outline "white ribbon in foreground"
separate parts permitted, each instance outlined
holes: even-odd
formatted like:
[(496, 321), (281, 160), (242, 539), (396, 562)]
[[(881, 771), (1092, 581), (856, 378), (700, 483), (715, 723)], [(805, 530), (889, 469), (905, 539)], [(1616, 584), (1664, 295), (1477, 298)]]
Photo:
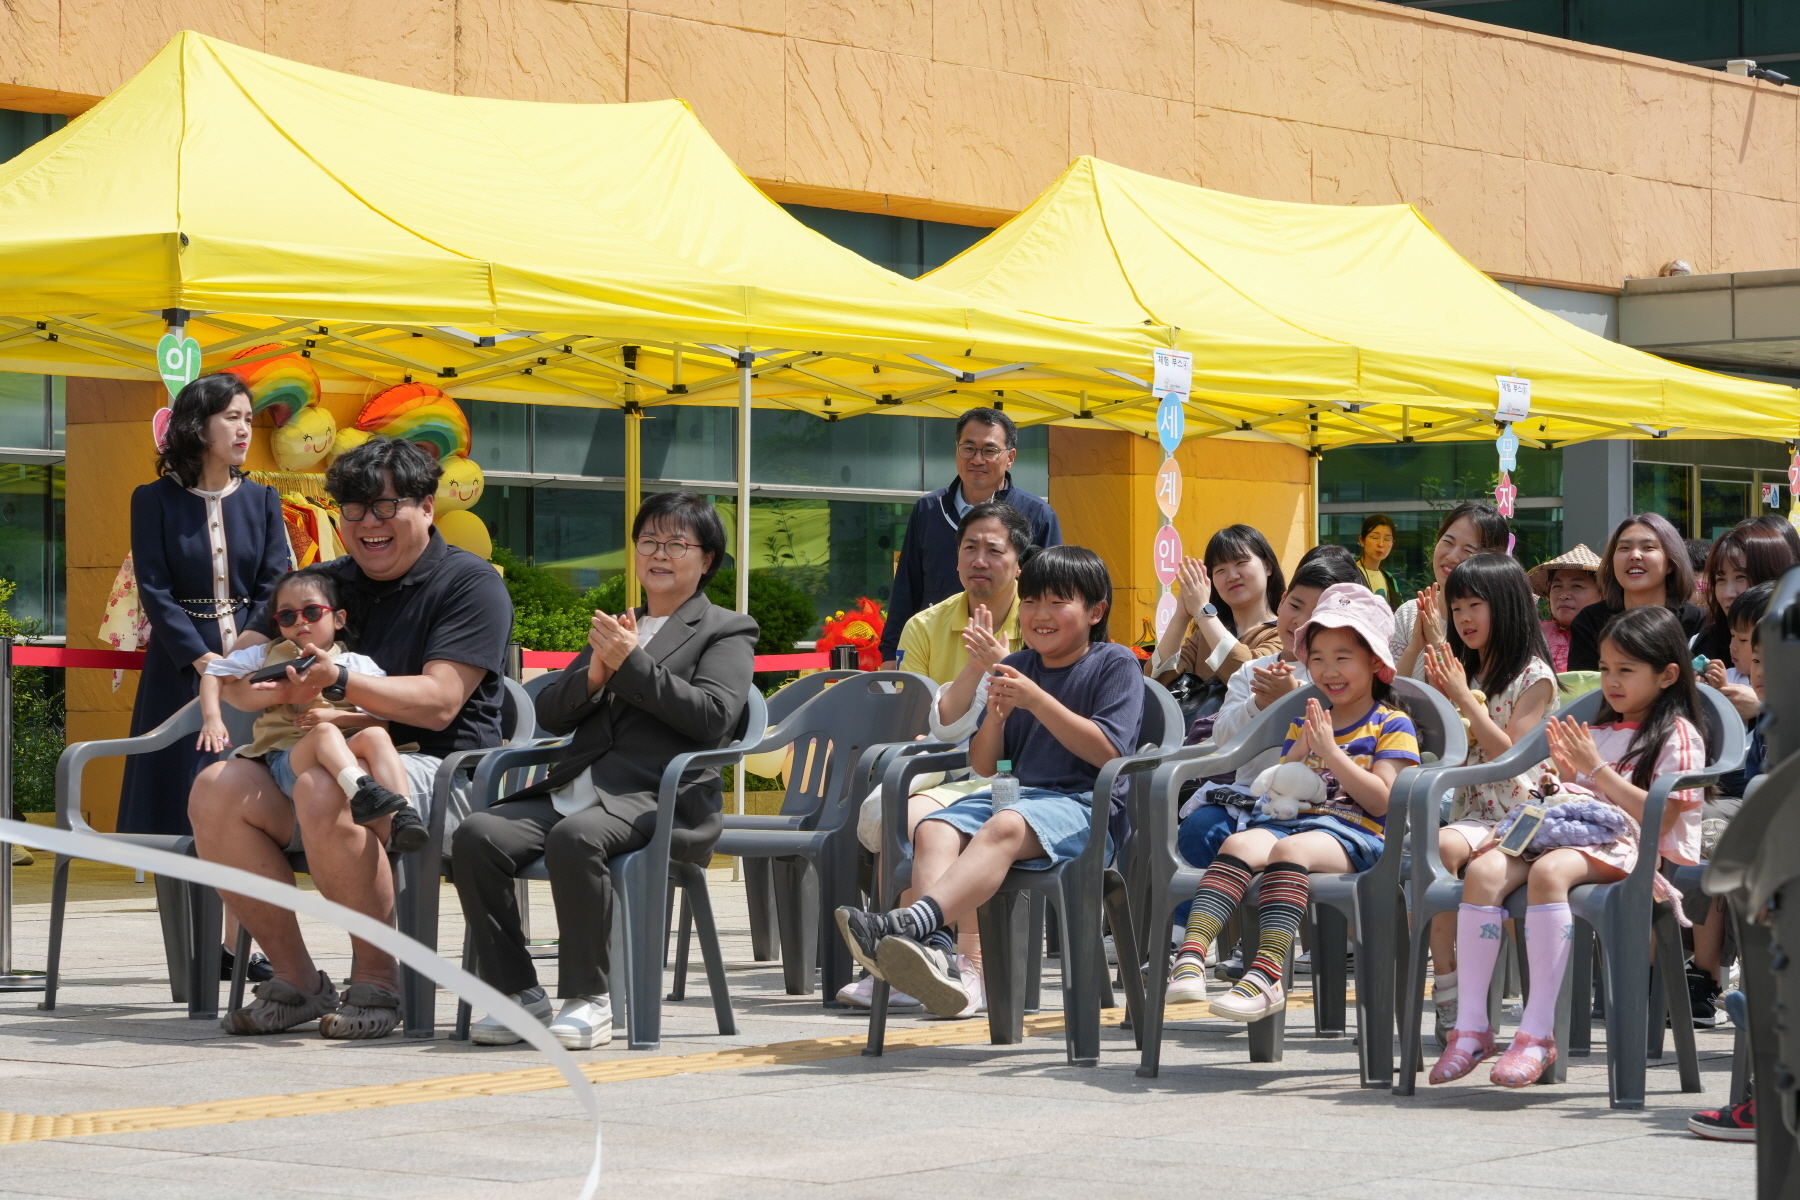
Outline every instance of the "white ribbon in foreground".
[(14, 843), (68, 857), (105, 862), (196, 883), (245, 896), (331, 924), (393, 955), (401, 962), (486, 1011), (544, 1054), (568, 1083), (594, 1124), (594, 1155), (578, 1200), (591, 1200), (597, 1189), (601, 1167), (601, 1121), (597, 1094), (572, 1055), (556, 1041), (544, 1025), (507, 996), (388, 925), (312, 893), (235, 868), (91, 834), (56, 829), (9, 820), (0, 820), (0, 844)]

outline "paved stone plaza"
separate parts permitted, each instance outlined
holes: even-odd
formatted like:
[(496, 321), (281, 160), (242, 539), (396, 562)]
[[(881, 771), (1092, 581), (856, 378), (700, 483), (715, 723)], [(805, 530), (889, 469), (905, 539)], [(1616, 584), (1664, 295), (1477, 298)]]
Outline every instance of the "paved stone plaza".
[[(742, 888), (712, 872), (741, 1034), (718, 1038), (698, 970), (685, 1002), (665, 1005), (665, 1040), (658, 1056), (629, 1053), (621, 1042), (577, 1057), (623, 1076), (596, 1083), (605, 1118), (605, 1196), (1009, 1197), (1192, 1196), (1209, 1191), (1361, 1197), (1749, 1197), (1754, 1191), (1753, 1147), (1700, 1142), (1683, 1127), (1690, 1110), (1722, 1100), (1729, 1074), (1729, 1034), (1700, 1033), (1705, 1095), (1681, 1095), (1671, 1056), (1649, 1070), (1649, 1105), (1639, 1114), (1608, 1110), (1603, 1056), (1574, 1060), (1567, 1085), (1508, 1094), (1481, 1082), (1427, 1090), (1409, 1101), (1359, 1089), (1350, 1039), (1314, 1040), (1309, 1006), (1292, 1012), (1286, 1062), (1249, 1065), (1242, 1028), (1211, 1018), (1174, 1025), (1158, 1081), (1138, 1080), (1129, 1034), (1108, 1028), (1098, 1070), (1065, 1067), (1060, 1032), (1007, 1048), (985, 1045), (985, 1026), (896, 1018), (893, 1035), (931, 1042), (872, 1061), (829, 1040), (862, 1034), (864, 1019), (783, 994), (777, 965), (751, 963)], [(309, 1030), (270, 1039), (228, 1038), (169, 1003), (151, 887), (114, 868), (81, 865), (66, 938), (67, 979), (56, 1016), (37, 1011), (37, 995), (0, 995), (0, 1123), (10, 1114), (92, 1114), (175, 1106), (133, 1118), (147, 1129), (0, 1144), (0, 1195), (149, 1199), (164, 1197), (574, 1197), (587, 1163), (590, 1125), (566, 1088), (417, 1101), (447, 1076), (543, 1069), (542, 1057), (527, 1049), (482, 1049), (444, 1041), (325, 1042)], [(20, 871), (19, 965), (41, 966), (47, 929), (47, 868)], [(334, 980), (347, 964), (341, 935), (309, 930)], [(444, 890), (444, 952), (458, 952), (462, 927), (452, 892)], [(554, 930), (545, 884), (534, 892), (535, 933)], [(267, 1101), (233, 1106), (231, 1123), (196, 1106), (261, 1097)], [(715, 1051), (784, 1044), (776, 1050), (720, 1060)], [(440, 994), (440, 1030), (448, 1030), (455, 1005)], [(331, 1091), (337, 1095), (276, 1104), (280, 1096)], [(1055, 1004), (1054, 973), (1046, 981), (1046, 1015)]]

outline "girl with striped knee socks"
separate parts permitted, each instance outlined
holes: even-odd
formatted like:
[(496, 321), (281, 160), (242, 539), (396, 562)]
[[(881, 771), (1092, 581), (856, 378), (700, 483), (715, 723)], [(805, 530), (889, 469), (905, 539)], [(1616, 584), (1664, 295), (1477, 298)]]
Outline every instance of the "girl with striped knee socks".
[(1283, 746), (1283, 762), (1300, 762), (1334, 781), (1324, 799), (1302, 805), (1297, 817), (1281, 821), (1262, 811), (1245, 830), (1227, 838), (1199, 886), (1167, 992), (1172, 1001), (1205, 999), (1205, 954), (1259, 871), (1263, 874), (1259, 903), (1261, 932), (1257, 953), (1242, 979), (1210, 1006), (1213, 1014), (1240, 1021), (1258, 1020), (1286, 1007), (1281, 977), (1309, 900), (1309, 872), (1366, 871), (1380, 854), (1391, 786), (1404, 766), (1420, 762), (1415, 729), (1405, 713), (1387, 703), (1394, 667), (1389, 643), (1394, 621), (1388, 606), (1361, 584), (1338, 584), (1326, 589), (1297, 638), (1311, 680), (1331, 707), (1312, 699), (1304, 719), (1290, 723)]

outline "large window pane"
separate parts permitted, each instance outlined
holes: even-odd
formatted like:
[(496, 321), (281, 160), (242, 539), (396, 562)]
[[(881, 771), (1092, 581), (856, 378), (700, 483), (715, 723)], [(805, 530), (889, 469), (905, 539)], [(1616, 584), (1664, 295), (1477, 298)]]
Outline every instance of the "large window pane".
[(759, 411), (753, 416), (752, 475), (759, 482), (812, 486), (904, 490), (920, 490), (919, 418), (869, 415), (843, 421), (828, 421), (805, 413)]
[(1703, 477), (1701, 483), (1700, 528), (1699, 537), (1709, 540), (1716, 538), (1755, 512), (1760, 512), (1760, 506), (1752, 510), (1752, 484), (1748, 481), (1710, 479)]
[(468, 417), (471, 429), (471, 457), (487, 471), (527, 473), (532, 470), (529, 437), (531, 406), (512, 403), (458, 400)]
[[(594, 409), (553, 406), (535, 406), (534, 469), (536, 473), (558, 475), (618, 476), (623, 474), (622, 430), (617, 425), (617, 414)], [(604, 417), (613, 417), (614, 421), (603, 424)]]
[[(824, 618), (868, 596), (885, 605), (890, 596), (895, 562), (911, 505), (817, 499), (795, 500), (756, 498), (752, 499), (750, 569), (775, 569), (812, 599), (819, 622), (811, 633), (816, 636)], [(736, 504), (731, 496), (715, 496), (715, 502), (727, 530), (728, 544), (735, 548)]]
[[(1492, 441), (1434, 445), (1360, 446), (1330, 450), (1320, 459), (1320, 503), (1369, 503), (1376, 505), (1397, 501), (1482, 499), (1491, 496), (1498, 479), (1498, 457)], [(1523, 497), (1562, 495), (1562, 451), (1522, 447), (1512, 479)]]
[(1692, 470), (1686, 466), (1638, 462), (1633, 464), (1633, 512), (1656, 512), (1664, 516), (1685, 536), (1691, 536)]
[[(732, 408), (664, 405), (647, 410), (640, 434), (643, 476), (648, 479), (735, 481), (736, 411)], [(613, 413), (603, 414), (602, 429), (617, 429), (613, 443), (619, 447), (619, 474), (623, 474), (623, 414)], [(769, 413), (759, 410), (753, 415), (752, 430), (756, 430)], [(754, 458), (754, 444), (752, 477), (760, 477)]]
[(535, 564), (551, 571), (580, 592), (592, 587), (624, 569), (623, 493), (619, 492), (577, 489), (533, 488), (532, 556)]
[(39, 449), (51, 448), (48, 425), (51, 418), (49, 376), (0, 372), (0, 446)]
[(529, 561), (532, 553), (531, 520), (531, 488), (490, 484), (484, 490), (473, 510), (486, 526), (493, 546), (509, 550), (520, 559)]
[(14, 582), (18, 588), (7, 607), (14, 617), (43, 621), (51, 633), (64, 633), (63, 610), (63, 468), (32, 465), (0, 464), (0, 578)]

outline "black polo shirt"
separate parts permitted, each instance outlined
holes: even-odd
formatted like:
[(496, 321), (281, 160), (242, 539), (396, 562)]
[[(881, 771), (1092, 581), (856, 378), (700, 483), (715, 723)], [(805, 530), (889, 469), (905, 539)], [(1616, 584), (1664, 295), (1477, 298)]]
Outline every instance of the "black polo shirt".
[[(448, 545), (434, 526), (426, 549), (408, 573), (394, 581), (369, 580), (349, 555), (334, 560), (326, 567), (340, 580), (340, 602), (347, 611), (353, 649), (374, 659), (390, 676), (418, 676), (428, 661), (443, 660), (478, 667), (487, 672), (457, 716), (441, 731), (392, 722), (389, 732), (396, 746), (417, 742), (420, 752), (440, 758), (461, 750), (495, 746), (502, 744), (503, 671), (513, 623), (513, 607), (503, 580), (492, 565), (463, 550)], [(272, 638), (277, 636), (261, 615), (252, 627)]]

